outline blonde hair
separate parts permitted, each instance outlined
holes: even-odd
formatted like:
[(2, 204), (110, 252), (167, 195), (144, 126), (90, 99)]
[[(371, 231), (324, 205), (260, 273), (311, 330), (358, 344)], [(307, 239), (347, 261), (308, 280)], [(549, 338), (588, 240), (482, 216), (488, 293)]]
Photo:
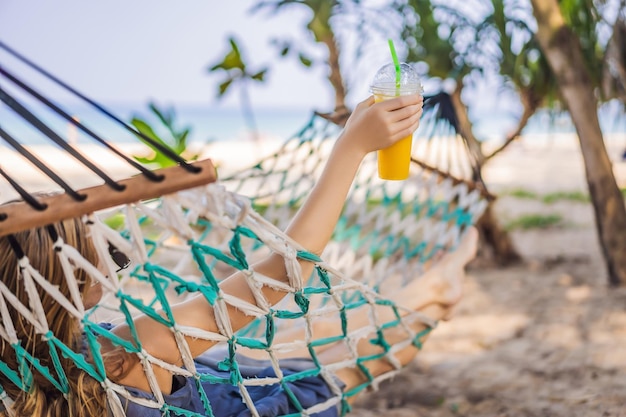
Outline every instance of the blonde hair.
[[(100, 384), (76, 366), (73, 360), (61, 357), (60, 361), (69, 381), (69, 392), (66, 396), (61, 392), (45, 377), (36, 371), (32, 371), (33, 377), (31, 389), (26, 393), (15, 385), (4, 375), (0, 374), (0, 382), (10, 398), (14, 400), (12, 411), (18, 416), (53, 417), (89, 417), (106, 413), (105, 393)], [(47, 228), (43, 227), (20, 232), (13, 235), (17, 243), (33, 267), (52, 284), (57, 285), (63, 294), (70, 294), (59, 259), (54, 252), (54, 243)], [(50, 329), (57, 338), (76, 352), (80, 352), (83, 338), (79, 322), (46, 292), (40, 289), (39, 293)], [(48, 344), (35, 330), (34, 326), (13, 308), (8, 304), (9, 311), (22, 348), (40, 361), (43, 366), (53, 369), (53, 365)], [(24, 305), (29, 305), (28, 296), (25, 290), (16, 254), (8, 237), (0, 237), (0, 279)], [(81, 255), (93, 265), (97, 265), (98, 259), (95, 248), (87, 232), (87, 226), (78, 219), (70, 219), (54, 225), (59, 237), (78, 250)], [(6, 340), (0, 339), (0, 358), (12, 369), (20, 369), (15, 351)], [(91, 279), (87, 273), (81, 269), (76, 269), (75, 276), (82, 294), (91, 286)], [(5, 416), (9, 413), (4, 410), (0, 415)]]

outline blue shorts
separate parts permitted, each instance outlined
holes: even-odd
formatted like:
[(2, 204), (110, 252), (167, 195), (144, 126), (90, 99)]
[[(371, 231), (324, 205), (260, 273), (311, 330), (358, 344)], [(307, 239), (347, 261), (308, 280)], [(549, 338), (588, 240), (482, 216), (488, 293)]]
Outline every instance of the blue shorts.
[[(287, 391), (291, 392), (303, 409), (322, 403), (335, 396), (321, 375), (298, 378), (292, 381), (267, 385), (245, 386), (260, 416), (269, 417), (298, 413), (298, 409)], [(203, 404), (199, 389), (203, 390), (210, 403), (210, 408), (214, 417), (241, 417), (252, 416), (243, 400), (238, 386), (227, 383), (212, 383), (208, 381), (199, 382), (201, 387), (197, 386), (193, 377), (174, 376), (176, 390), (169, 395), (164, 395), (166, 403), (170, 406), (197, 413), (201, 416), (210, 415)], [(229, 371), (220, 371), (217, 364), (225, 357), (222, 349), (211, 349), (194, 360), (198, 373), (206, 376), (229, 379)], [(255, 378), (276, 377), (275, 373), (268, 361), (260, 361), (237, 355), (238, 368), (243, 378)], [(282, 374), (286, 376), (316, 368), (310, 359), (287, 359), (280, 362)], [(163, 411), (156, 409), (152, 409), (121, 398), (129, 417), (162, 417)], [(338, 417), (338, 406), (331, 407), (313, 415), (317, 417)], [(152, 394), (133, 388), (126, 388), (133, 396), (149, 399), (154, 399)], [(182, 414), (171, 408), (170, 415), (175, 416)], [(339, 382), (339, 386), (343, 389), (343, 384)]]

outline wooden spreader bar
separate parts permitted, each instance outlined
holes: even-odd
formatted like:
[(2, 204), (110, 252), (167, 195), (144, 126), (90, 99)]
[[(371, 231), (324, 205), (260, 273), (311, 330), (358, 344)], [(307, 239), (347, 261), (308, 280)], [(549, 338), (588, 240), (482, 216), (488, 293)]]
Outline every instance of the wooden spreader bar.
[(159, 183), (151, 180), (140, 174), (118, 182), (126, 187), (121, 191), (117, 191), (105, 184), (79, 190), (86, 198), (82, 201), (77, 201), (65, 193), (37, 199), (48, 207), (44, 210), (38, 211), (25, 202), (10, 203), (0, 206), (0, 222), (0, 237), (13, 233), (58, 222), (64, 220), (77, 217), (100, 210), (117, 206), (154, 198), (214, 182), (218, 179), (216, 171), (211, 159), (189, 163), (201, 170), (195, 173), (191, 172), (179, 166), (164, 168), (153, 172), (164, 177)]

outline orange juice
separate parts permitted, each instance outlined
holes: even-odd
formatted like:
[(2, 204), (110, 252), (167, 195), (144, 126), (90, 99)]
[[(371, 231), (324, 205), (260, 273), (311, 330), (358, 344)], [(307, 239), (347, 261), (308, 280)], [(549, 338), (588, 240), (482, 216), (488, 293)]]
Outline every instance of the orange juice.
[[(404, 180), (408, 178), (409, 172), (412, 143), (412, 135), (409, 135), (392, 145), (377, 152), (378, 168), (378, 174), (381, 179), (392, 180)], [(375, 101), (378, 102), (394, 97), (375, 95)]]
[[(393, 64), (387, 64), (380, 68), (376, 74), (370, 87), (370, 91), (373, 93), (376, 103), (399, 96), (403, 95), (420, 93), (423, 91), (418, 74), (411, 66), (405, 63), (400, 63), (397, 67)], [(392, 180), (403, 180), (407, 179), (409, 175), (412, 141), (412, 135), (409, 135), (387, 148), (378, 151), (378, 174), (381, 179)]]

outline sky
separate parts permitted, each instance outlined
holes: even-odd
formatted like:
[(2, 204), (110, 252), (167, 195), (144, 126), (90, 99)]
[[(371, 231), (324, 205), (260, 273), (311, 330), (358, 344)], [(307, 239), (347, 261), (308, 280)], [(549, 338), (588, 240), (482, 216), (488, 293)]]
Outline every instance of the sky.
[[(244, 53), (252, 67), (260, 67), (266, 63), (277, 63), (269, 74), (267, 85), (254, 87), (251, 91), (253, 104), (279, 109), (283, 108), (332, 109), (332, 91), (325, 81), (323, 68), (304, 70), (292, 60), (278, 60), (275, 49), (269, 45), (269, 39), (276, 37), (289, 37), (302, 40), (307, 39), (302, 27), (307, 16), (297, 6), (275, 16), (264, 13), (250, 14), (249, 9), (256, 1), (230, 1), (186, 0), (179, 2), (160, 0), (118, 0), (96, 1), (74, 0), (0, 0), (0, 39), (61, 79), (98, 101), (106, 103), (146, 102), (152, 100), (170, 105), (215, 103), (217, 85), (223, 76), (208, 73), (207, 68), (227, 52), (227, 37), (234, 33), (244, 46)], [(0, 62), (20, 74), (24, 70), (0, 50)], [(238, 95), (234, 91), (218, 105), (226, 107), (238, 107)], [(54, 99), (63, 101), (67, 97), (55, 90), (45, 89)]]
[[(327, 68), (322, 65), (307, 70), (293, 58), (279, 59), (277, 48), (269, 42), (274, 38), (291, 40), (314, 56), (323, 57), (327, 52), (323, 46), (314, 43), (311, 36), (304, 28), (310, 17), (304, 7), (289, 7), (274, 15), (264, 10), (253, 14), (249, 10), (260, 0), (215, 1), (211, 0), (0, 0), (0, 40), (90, 98), (103, 105), (125, 120), (134, 114), (147, 115), (147, 102), (155, 102), (161, 109), (174, 108), (179, 115), (181, 123), (193, 125), (194, 139), (246, 137), (248, 129), (242, 116), (239, 91), (234, 89), (221, 100), (216, 99), (219, 84), (226, 74), (209, 73), (208, 68), (221, 60), (229, 48), (228, 38), (235, 35), (243, 49), (244, 57), (251, 69), (259, 69), (269, 64), (271, 69), (264, 84), (256, 83), (249, 89), (252, 106), (260, 132), (283, 137), (289, 136), (303, 125), (313, 110), (328, 112), (334, 108), (334, 93), (327, 79)], [(352, 107), (369, 95), (369, 84), (378, 68), (391, 61), (387, 39), (374, 39), (361, 59), (348, 62), (343, 54), (344, 76), (349, 86), (347, 104)], [(77, 99), (43, 78), (0, 49), (0, 64), (73, 114), (88, 117), (83, 107), (76, 107)], [(33, 142), (35, 138), (27, 124), (15, 120), (14, 113), (0, 104), (0, 119), (14, 128), (14, 133)], [(1, 77), (0, 85), (28, 105), (42, 107)], [(342, 41), (348, 51), (355, 37), (348, 31), (342, 30)], [(399, 56), (403, 58), (403, 44), (396, 42)]]
[[(293, 59), (278, 59), (276, 48), (270, 45), (271, 38), (289, 38), (310, 49), (315, 45), (303, 28), (309, 17), (303, 7), (290, 7), (273, 16), (266, 12), (250, 13), (250, 9), (258, 0), (219, 1), (213, 0), (48, 0), (0, 0), (0, 39), (10, 46), (88, 96), (105, 105), (126, 104), (140, 109), (151, 100), (162, 106), (198, 105), (204, 108), (240, 109), (239, 93), (233, 90), (221, 102), (216, 99), (217, 87), (224, 75), (210, 74), (207, 69), (221, 59), (228, 49), (227, 38), (235, 35), (243, 47), (244, 56), (253, 69), (272, 64), (266, 85), (257, 84), (249, 90), (254, 111), (297, 110), (307, 115), (311, 110), (330, 111), (334, 106), (334, 96), (322, 66), (306, 70)], [(375, 39), (358, 61), (344, 63), (344, 74), (350, 86), (347, 102), (352, 107), (368, 95), (368, 85), (377, 69), (391, 60), (386, 39)], [(493, 93), (495, 84), (488, 82), (478, 90), (465, 92), (468, 99), (480, 97), (472, 108), (477, 113), (486, 114), (494, 108), (503, 111), (519, 112), (519, 102), (509, 96)], [(0, 49), (0, 62), (38, 87), (41, 80)], [(43, 82), (40, 90), (57, 102), (71, 100), (69, 95)], [(348, 50), (350, 45), (350, 32), (342, 31)], [(396, 45), (402, 60), (404, 46), (398, 41)], [(318, 46), (317, 53), (325, 53), (324, 47)], [(427, 83), (425, 94), (432, 92)]]
[[(226, 54), (228, 37), (234, 34), (244, 47), (244, 56), (253, 69), (272, 64), (266, 85), (257, 84), (250, 90), (253, 107), (276, 109), (300, 109), (330, 111), (334, 106), (334, 94), (326, 78), (326, 69), (320, 66), (307, 71), (293, 59), (278, 59), (276, 47), (269, 46), (271, 38), (288, 38), (306, 46), (309, 52), (326, 54), (324, 48), (313, 43), (308, 33), (303, 28), (309, 17), (303, 7), (288, 7), (273, 16), (264, 11), (251, 14), (250, 9), (258, 0), (219, 1), (213, 0), (187, 0), (176, 2), (169, 0), (0, 0), (0, 39), (63, 80), (97, 101), (105, 103), (144, 103), (151, 100), (168, 105), (190, 104), (217, 105), (227, 108), (239, 108), (239, 94), (234, 90), (218, 103), (216, 99), (217, 86), (224, 76), (206, 70)], [(391, 61), (387, 39), (373, 39), (363, 57), (354, 62), (344, 62), (344, 76), (349, 84), (348, 105), (353, 106), (368, 95), (369, 83), (379, 67)], [(44, 91), (54, 99), (62, 101), (68, 96), (46, 86)], [(350, 49), (350, 33), (343, 30), (342, 37), (346, 50)], [(0, 49), (0, 63), (8, 65), (13, 63)], [(403, 45), (397, 41), (396, 46), (402, 61)], [(28, 76), (28, 80), (36, 84), (38, 78)]]

